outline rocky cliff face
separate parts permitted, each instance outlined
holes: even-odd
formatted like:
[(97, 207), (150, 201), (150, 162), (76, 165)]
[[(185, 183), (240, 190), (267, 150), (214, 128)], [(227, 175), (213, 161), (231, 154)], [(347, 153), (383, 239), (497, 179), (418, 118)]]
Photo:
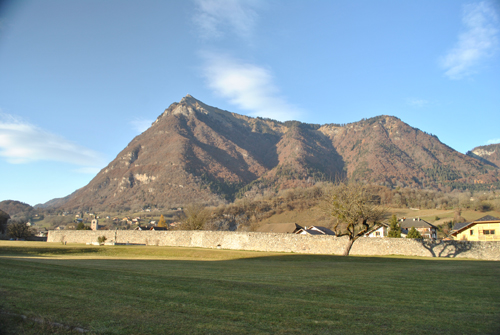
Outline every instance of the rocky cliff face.
[(480, 160), (484, 162), (495, 166), (500, 168), (500, 144), (490, 144), (492, 145), (480, 146), (475, 148), (467, 153), (467, 155), (475, 158)]
[(217, 203), (234, 199), (236, 195), (262, 188), (275, 189), (311, 184), (318, 180), (334, 180), (338, 178), (348, 178), (396, 186), (437, 187), (444, 184), (469, 183), (481, 177), (488, 182), (498, 181), (491, 171), (498, 172), (498, 168), (457, 152), (442, 143), (435, 137), (409, 126), (395, 117), (381, 116), (346, 125), (315, 125), (292, 121), (282, 123), (274, 120), (248, 117), (211, 107), (188, 95), (178, 103), (174, 103), (159, 116), (149, 129), (132, 140), (124, 150), (86, 186), (56, 204), (61, 208), (86, 208), (114, 210), (126, 208), (140, 208), (146, 206), (171, 207), (194, 202)]

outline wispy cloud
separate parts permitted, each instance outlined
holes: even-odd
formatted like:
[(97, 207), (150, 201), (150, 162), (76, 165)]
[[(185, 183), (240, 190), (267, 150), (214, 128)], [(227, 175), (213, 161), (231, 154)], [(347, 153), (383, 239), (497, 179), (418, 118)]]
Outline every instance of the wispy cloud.
[(104, 164), (104, 160), (100, 153), (94, 151), (78, 145), (60, 136), (48, 132), (38, 127), (22, 121), (8, 114), (0, 114), (0, 156), (5, 157), (6, 161), (13, 164), (19, 164), (37, 161), (53, 161), (69, 163), (83, 167), (77, 171), (84, 173), (94, 173), (95, 169)]
[(240, 108), (249, 111), (250, 116), (260, 116), (284, 121), (298, 118), (301, 112), (298, 108), (290, 104), (281, 96), (279, 91), (273, 81), (270, 71), (262, 67), (235, 59), (225, 55), (205, 53), (204, 56), (206, 62), (204, 70), (204, 75), (210, 88), (217, 94), (225, 98)]
[(206, 39), (221, 38), (229, 32), (235, 34), (241, 38), (247, 38), (251, 37), (257, 18), (256, 8), (260, 6), (260, 1), (252, 0), (195, 0), (196, 10), (193, 19), (195, 23), (198, 27), (200, 36)]
[(497, 51), (498, 45), (498, 18), (494, 7), (487, 2), (483, 2), (465, 5), (464, 4), (462, 21), (465, 31), (458, 36), (458, 40), (454, 48), (449, 51), (446, 56), (441, 59), (441, 64), (446, 71), (445, 75), (451, 79), (457, 80), (473, 74), (481, 61), (493, 55)]
[(148, 129), (151, 125), (153, 121), (148, 119), (141, 119), (137, 118), (131, 121), (130, 122), (130, 123), (134, 129), (140, 133), (141, 133)]
[(411, 98), (413, 99), (408, 99), (408, 104), (411, 106), (421, 108), (429, 104), (429, 100), (419, 99)]
[(486, 142), (487, 145), (500, 143), (500, 138), (495, 138), (497, 139), (491, 139)]

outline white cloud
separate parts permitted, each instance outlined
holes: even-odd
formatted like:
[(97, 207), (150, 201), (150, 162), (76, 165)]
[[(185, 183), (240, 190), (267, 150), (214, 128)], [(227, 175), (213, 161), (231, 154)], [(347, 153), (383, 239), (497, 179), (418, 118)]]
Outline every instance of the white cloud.
[(260, 1), (252, 0), (195, 0), (196, 6), (196, 11), (193, 20), (198, 27), (200, 36), (206, 39), (218, 38), (224, 36), (227, 31), (235, 34), (241, 38), (249, 38), (252, 34), (252, 32), (256, 23), (257, 15), (255, 8), (259, 6)]
[(152, 121), (148, 119), (139, 119), (137, 118), (129, 122), (134, 128), (134, 129), (140, 133), (141, 133), (148, 129), (151, 125), (153, 121)]
[(429, 104), (429, 102), (428, 100), (420, 99), (409, 99), (408, 102), (408, 104), (414, 107), (416, 107), (420, 108), (425, 106)]
[(96, 168), (103, 165), (104, 161), (101, 155), (94, 151), (78, 145), (60, 136), (48, 132), (28, 123), (22, 122), (10, 115), (0, 114), (0, 156), (5, 157), (8, 163), (19, 164), (37, 161), (55, 161), (69, 163), (81, 166), (84, 169), (78, 172), (89, 173), (89, 168)]
[(219, 55), (207, 53), (204, 56), (206, 63), (204, 74), (210, 88), (217, 94), (225, 98), (240, 108), (249, 111), (250, 116), (257, 116), (270, 118), (282, 121), (296, 119), (300, 116), (301, 111), (287, 102), (280, 94), (278, 89), (273, 82), (273, 78), (269, 70), (253, 64), (243, 62), (224, 55)]
[(496, 51), (498, 47), (498, 19), (494, 8), (488, 2), (483, 2), (465, 5), (463, 8), (463, 13), (462, 22), (466, 30), (458, 36), (458, 40), (454, 48), (450, 50), (446, 56), (441, 60), (441, 64), (446, 71), (445, 75), (451, 79), (460, 79), (474, 73), (476, 68), (481, 61), (493, 55)]
[(496, 138), (498, 139), (491, 139), (486, 142), (487, 145), (500, 143), (500, 138)]

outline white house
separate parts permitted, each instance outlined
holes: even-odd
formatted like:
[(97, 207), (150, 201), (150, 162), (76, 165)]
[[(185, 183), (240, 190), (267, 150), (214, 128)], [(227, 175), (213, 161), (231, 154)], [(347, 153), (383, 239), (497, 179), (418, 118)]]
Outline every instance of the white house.
[(386, 237), (388, 236), (389, 228), (389, 224), (387, 223), (379, 223), (374, 226), (374, 227), (367, 231), (364, 236), (367, 237)]

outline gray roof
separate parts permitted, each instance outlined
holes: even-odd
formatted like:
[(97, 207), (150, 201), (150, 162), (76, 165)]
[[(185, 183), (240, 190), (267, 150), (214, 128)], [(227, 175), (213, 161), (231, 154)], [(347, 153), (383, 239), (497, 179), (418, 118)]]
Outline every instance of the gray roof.
[(405, 219), (399, 222), (401, 228), (407, 229), (412, 227), (417, 228), (429, 228), (433, 227), (436, 228), (435, 226), (424, 220), (417, 218), (412, 218), (410, 219)]
[(335, 235), (335, 232), (325, 227), (319, 226), (312, 226), (306, 229), (301, 229), (296, 232), (298, 234), (304, 231), (309, 234), (314, 235)]
[(470, 222), (464, 222), (462, 223), (457, 223), (453, 226), (452, 230), (458, 230), (470, 224)]
[(490, 215), (487, 215), (479, 219), (475, 220), (475, 222), (480, 221), (496, 221), (500, 220), (499, 218), (494, 217)]
[(313, 226), (308, 228), (313, 230), (315, 229), (319, 230), (323, 233), (327, 235), (335, 235), (335, 231), (334, 233), (332, 230), (322, 226)]

